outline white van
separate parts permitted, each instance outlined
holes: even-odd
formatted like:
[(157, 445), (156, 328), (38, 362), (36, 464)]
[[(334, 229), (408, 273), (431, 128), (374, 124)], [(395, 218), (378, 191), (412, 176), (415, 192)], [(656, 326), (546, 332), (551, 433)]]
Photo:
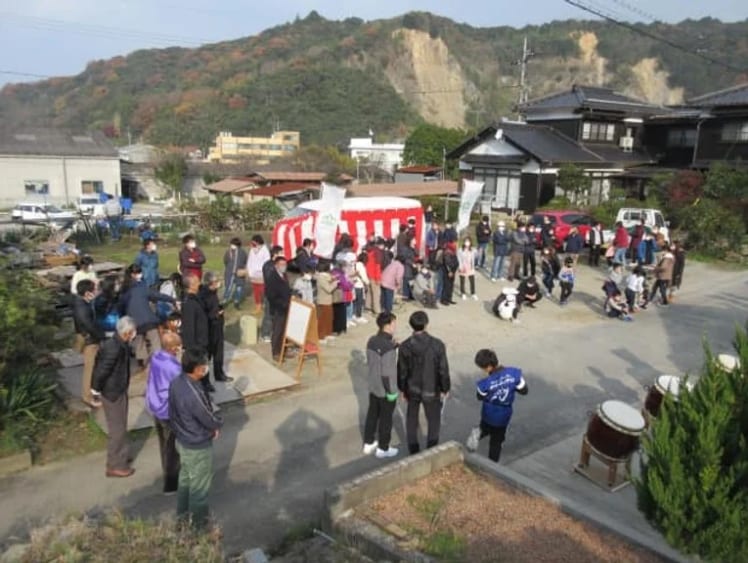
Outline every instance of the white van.
[(94, 194), (90, 195), (80, 195), (77, 202), (77, 206), (80, 212), (86, 215), (90, 215), (96, 217), (101, 216), (105, 216), (104, 204), (102, 203), (98, 194)]
[(658, 209), (636, 208), (620, 208), (615, 221), (620, 222), (628, 229), (629, 229), (641, 223), (643, 218), (645, 222), (645, 226), (662, 233), (668, 243), (670, 241), (669, 232), (669, 222), (665, 220), (662, 212)]

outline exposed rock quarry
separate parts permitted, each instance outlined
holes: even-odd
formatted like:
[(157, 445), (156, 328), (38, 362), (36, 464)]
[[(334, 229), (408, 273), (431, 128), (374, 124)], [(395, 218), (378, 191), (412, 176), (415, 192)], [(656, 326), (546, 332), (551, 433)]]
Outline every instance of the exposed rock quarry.
[(658, 60), (654, 58), (644, 58), (631, 67), (633, 82), (626, 88), (625, 93), (635, 97), (642, 98), (656, 104), (669, 105), (682, 103), (684, 99), (684, 88), (672, 88), (668, 87), (669, 73), (660, 68)]
[(387, 76), (396, 91), (409, 101), (424, 119), (439, 126), (460, 128), (465, 125), (465, 112), (467, 108), (465, 94), (474, 88), (464, 76), (460, 65), (450, 54), (447, 46), (441, 38), (433, 38), (426, 32), (410, 29), (399, 29), (392, 33), (397, 53), (385, 70)]

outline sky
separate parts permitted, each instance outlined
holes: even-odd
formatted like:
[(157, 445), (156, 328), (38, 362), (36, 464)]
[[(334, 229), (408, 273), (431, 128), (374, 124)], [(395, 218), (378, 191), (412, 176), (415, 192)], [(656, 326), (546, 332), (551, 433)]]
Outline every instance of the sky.
[[(263, 30), (305, 16), (313, 9), (328, 20), (357, 17), (367, 20), (393, 17), (414, 10), (428, 11), (478, 27), (505, 25), (520, 27), (529, 24), (541, 24), (557, 19), (589, 19), (594, 17), (562, 0), (461, 0), (431, 1), (381, 0), (352, 2), (323, 0), (314, 1), (282, 0), (261, 2), (244, 0), (223, 0), (211, 3), (204, 0), (28, 0), (22, 1), (0, 0), (0, 83), (33, 81), (46, 76), (74, 75), (82, 71), (88, 62), (126, 54), (139, 49), (177, 45), (187, 47), (254, 35)], [(619, 19), (647, 22), (653, 20), (676, 22), (688, 18), (714, 17), (726, 21), (741, 21), (748, 18), (748, 0), (574, 0), (593, 7), (602, 8)]]

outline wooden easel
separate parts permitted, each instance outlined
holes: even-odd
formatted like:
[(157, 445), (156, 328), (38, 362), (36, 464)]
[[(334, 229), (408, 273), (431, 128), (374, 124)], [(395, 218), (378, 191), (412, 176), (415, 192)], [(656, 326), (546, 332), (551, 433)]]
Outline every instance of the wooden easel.
[(300, 348), (298, 365), (295, 379), (300, 380), (301, 372), (304, 361), (307, 356), (315, 356), (317, 366), (318, 376), (321, 376), (321, 357), (316, 310), (314, 305), (292, 296), (289, 307), (279, 361), (279, 365), (283, 366), (287, 349), (293, 344)]

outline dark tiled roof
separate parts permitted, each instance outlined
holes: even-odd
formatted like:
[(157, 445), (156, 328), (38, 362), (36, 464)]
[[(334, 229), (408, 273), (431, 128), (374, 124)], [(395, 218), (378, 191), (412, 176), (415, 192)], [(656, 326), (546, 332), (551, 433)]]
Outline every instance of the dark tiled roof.
[[(500, 122), (488, 127), (449, 153), (448, 158), (460, 158), (474, 147), (495, 136), (498, 130), (502, 130), (502, 136), (513, 145), (543, 163), (599, 163), (604, 162), (601, 158), (572, 139), (560, 133), (551, 127), (542, 125), (532, 125), (510, 122)], [(497, 162), (502, 157), (496, 157)]]
[(0, 130), (0, 154), (9, 155), (25, 155), (84, 157), (108, 157), (119, 158), (118, 151), (101, 132), (74, 132), (56, 129), (32, 128), (10, 130)]
[(633, 113), (643, 113), (647, 114), (661, 111), (661, 107), (625, 95), (608, 88), (574, 85), (571, 90), (554, 94), (534, 100), (529, 101), (521, 107), (522, 111), (530, 113), (534, 110), (549, 109), (592, 109)]
[(748, 83), (746, 83), (719, 91), (705, 94), (688, 100), (687, 104), (693, 106), (702, 107), (707, 107), (748, 105)]

